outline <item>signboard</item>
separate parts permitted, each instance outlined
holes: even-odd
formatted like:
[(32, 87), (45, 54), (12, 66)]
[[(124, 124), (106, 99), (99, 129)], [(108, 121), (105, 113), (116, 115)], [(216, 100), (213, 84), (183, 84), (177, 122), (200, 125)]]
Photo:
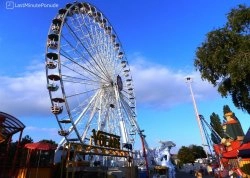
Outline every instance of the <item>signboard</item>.
[(91, 137), (94, 141), (94, 145), (104, 147), (112, 148), (116, 149), (120, 149), (120, 136), (119, 136), (113, 134), (107, 133), (99, 130), (97, 131), (94, 129), (92, 130), (93, 134)]

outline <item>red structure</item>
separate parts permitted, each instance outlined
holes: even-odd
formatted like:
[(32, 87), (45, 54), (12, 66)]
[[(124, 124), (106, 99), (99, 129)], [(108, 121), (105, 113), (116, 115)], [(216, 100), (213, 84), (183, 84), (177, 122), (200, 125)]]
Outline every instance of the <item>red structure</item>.
[(25, 157), (25, 161), (19, 169), (18, 168), (17, 178), (30, 178), (28, 177), (37, 178), (50, 178), (54, 177), (54, 166), (53, 162), (54, 158), (54, 154), (57, 147), (57, 145), (49, 143), (43, 142), (38, 142), (34, 143), (29, 143), (25, 144), (24, 148), (26, 151), (24, 152)]
[(217, 144), (214, 144), (214, 150), (220, 162), (220, 164), (223, 169), (223, 170), (232, 171), (241, 176), (246, 176), (250, 177), (250, 133), (249, 129), (246, 135), (244, 135), (244, 134), (240, 124), (238, 120), (234, 115), (232, 112), (230, 112), (225, 114), (226, 121), (223, 125), (224, 132), (224, 136), (221, 140), (221, 143)]

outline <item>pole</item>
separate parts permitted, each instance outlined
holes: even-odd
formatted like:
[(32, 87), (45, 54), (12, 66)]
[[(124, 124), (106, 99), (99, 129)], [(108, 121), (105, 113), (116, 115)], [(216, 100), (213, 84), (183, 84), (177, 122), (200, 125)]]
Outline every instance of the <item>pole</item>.
[(196, 118), (198, 124), (201, 137), (202, 141), (202, 143), (203, 147), (206, 152), (206, 154), (208, 158), (208, 154), (207, 151), (208, 152), (207, 148), (205, 148), (206, 143), (205, 140), (204, 133), (201, 123), (197, 107), (193, 92), (191, 84), (192, 80), (191, 77), (187, 77), (186, 80), (189, 85), (189, 87), (191, 94), (192, 99), (194, 107)]
[(141, 143), (142, 141), (143, 155), (145, 160), (146, 168), (146, 174), (147, 178), (149, 178), (149, 170), (147, 157), (146, 153), (144, 140), (145, 138), (144, 139), (145, 136), (141, 133), (140, 132)]

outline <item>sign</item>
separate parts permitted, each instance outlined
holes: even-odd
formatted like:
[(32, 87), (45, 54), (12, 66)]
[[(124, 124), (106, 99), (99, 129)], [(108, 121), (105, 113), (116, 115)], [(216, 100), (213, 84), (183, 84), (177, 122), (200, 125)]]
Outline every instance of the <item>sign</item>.
[(111, 148), (120, 149), (120, 136), (119, 136), (112, 134), (104, 132), (99, 130), (97, 131), (94, 129), (92, 130), (93, 134), (91, 137), (92, 139), (93, 137), (94, 143), (97, 147), (98, 146)]

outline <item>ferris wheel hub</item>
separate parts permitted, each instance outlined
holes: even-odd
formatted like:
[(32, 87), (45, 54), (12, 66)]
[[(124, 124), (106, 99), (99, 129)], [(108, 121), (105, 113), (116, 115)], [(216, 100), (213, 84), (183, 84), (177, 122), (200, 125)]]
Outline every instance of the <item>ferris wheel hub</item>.
[(122, 91), (123, 87), (123, 84), (122, 79), (118, 74), (117, 78), (117, 82), (118, 90), (121, 91)]

